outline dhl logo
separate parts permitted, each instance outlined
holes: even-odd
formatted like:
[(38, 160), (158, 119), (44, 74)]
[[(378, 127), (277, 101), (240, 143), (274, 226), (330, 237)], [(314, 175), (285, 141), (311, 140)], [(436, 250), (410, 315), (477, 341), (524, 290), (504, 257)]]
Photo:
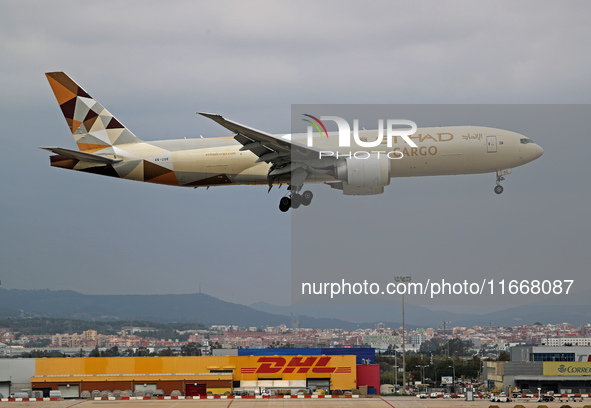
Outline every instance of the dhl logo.
[(259, 364), (258, 368), (242, 368), (241, 373), (249, 373), (274, 374), (281, 373), (307, 373), (311, 370), (312, 373), (326, 374), (337, 373), (351, 373), (351, 367), (327, 367), (332, 358), (324, 356), (320, 357), (308, 356), (310, 357), (292, 357), (288, 360), (283, 357), (260, 357), (257, 362)]

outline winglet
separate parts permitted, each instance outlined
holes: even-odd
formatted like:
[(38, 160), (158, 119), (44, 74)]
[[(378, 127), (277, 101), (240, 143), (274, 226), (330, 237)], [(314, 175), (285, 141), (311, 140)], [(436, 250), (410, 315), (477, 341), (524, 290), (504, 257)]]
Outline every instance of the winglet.
[(198, 112), (196, 113), (210, 119), (223, 126), (223, 123), (226, 121), (224, 117), (218, 114), (206, 113), (202, 112)]
[(221, 115), (217, 114), (201, 112), (195, 112), (198, 114), (206, 117), (212, 119), (216, 118), (220, 118), (223, 119), (223, 117)]

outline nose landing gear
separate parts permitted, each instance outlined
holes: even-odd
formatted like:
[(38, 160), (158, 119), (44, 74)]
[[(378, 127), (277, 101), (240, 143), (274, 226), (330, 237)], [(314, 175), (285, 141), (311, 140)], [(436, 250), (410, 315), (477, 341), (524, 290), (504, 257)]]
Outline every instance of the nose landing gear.
[(494, 192), (498, 195), (504, 192), (504, 188), (499, 184), (502, 183), (500, 182), (505, 180), (505, 178), (497, 172), (496, 186), (494, 188)]

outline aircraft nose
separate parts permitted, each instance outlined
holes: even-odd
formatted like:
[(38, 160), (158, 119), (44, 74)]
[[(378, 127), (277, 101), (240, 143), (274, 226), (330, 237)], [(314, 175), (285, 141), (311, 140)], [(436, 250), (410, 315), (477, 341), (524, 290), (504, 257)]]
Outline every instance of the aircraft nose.
[(543, 148), (540, 146), (536, 144), (536, 159), (542, 156), (544, 152)]

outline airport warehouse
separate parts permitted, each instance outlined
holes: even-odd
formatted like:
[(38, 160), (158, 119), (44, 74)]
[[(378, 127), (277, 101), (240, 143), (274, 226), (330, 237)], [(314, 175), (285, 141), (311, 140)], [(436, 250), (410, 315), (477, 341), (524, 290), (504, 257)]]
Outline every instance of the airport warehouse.
[(563, 346), (518, 346), (511, 348), (511, 361), (499, 362), (488, 361), (484, 362), (484, 375), (490, 389), (500, 389), (506, 392), (510, 392), (516, 389), (525, 393), (537, 393), (538, 389), (543, 393), (587, 395), (591, 394), (591, 347)]
[(266, 349), (262, 350), (244, 350), (257, 355), (204, 356), (200, 357), (113, 357), (79, 358), (1, 359), (0, 364), (0, 393), (5, 396), (23, 389), (37, 391), (47, 397), (52, 390), (61, 392), (63, 397), (78, 397), (87, 392), (102, 391), (128, 390), (135, 393), (154, 394), (159, 390), (165, 395), (170, 395), (175, 391), (185, 396), (208, 395), (220, 395), (238, 393), (263, 393), (286, 392), (293, 394), (303, 390), (307, 393), (321, 389), (328, 393), (337, 390), (348, 390), (361, 389), (379, 390), (379, 366), (375, 364), (375, 356), (365, 357), (373, 353), (373, 349), (293, 349)]

